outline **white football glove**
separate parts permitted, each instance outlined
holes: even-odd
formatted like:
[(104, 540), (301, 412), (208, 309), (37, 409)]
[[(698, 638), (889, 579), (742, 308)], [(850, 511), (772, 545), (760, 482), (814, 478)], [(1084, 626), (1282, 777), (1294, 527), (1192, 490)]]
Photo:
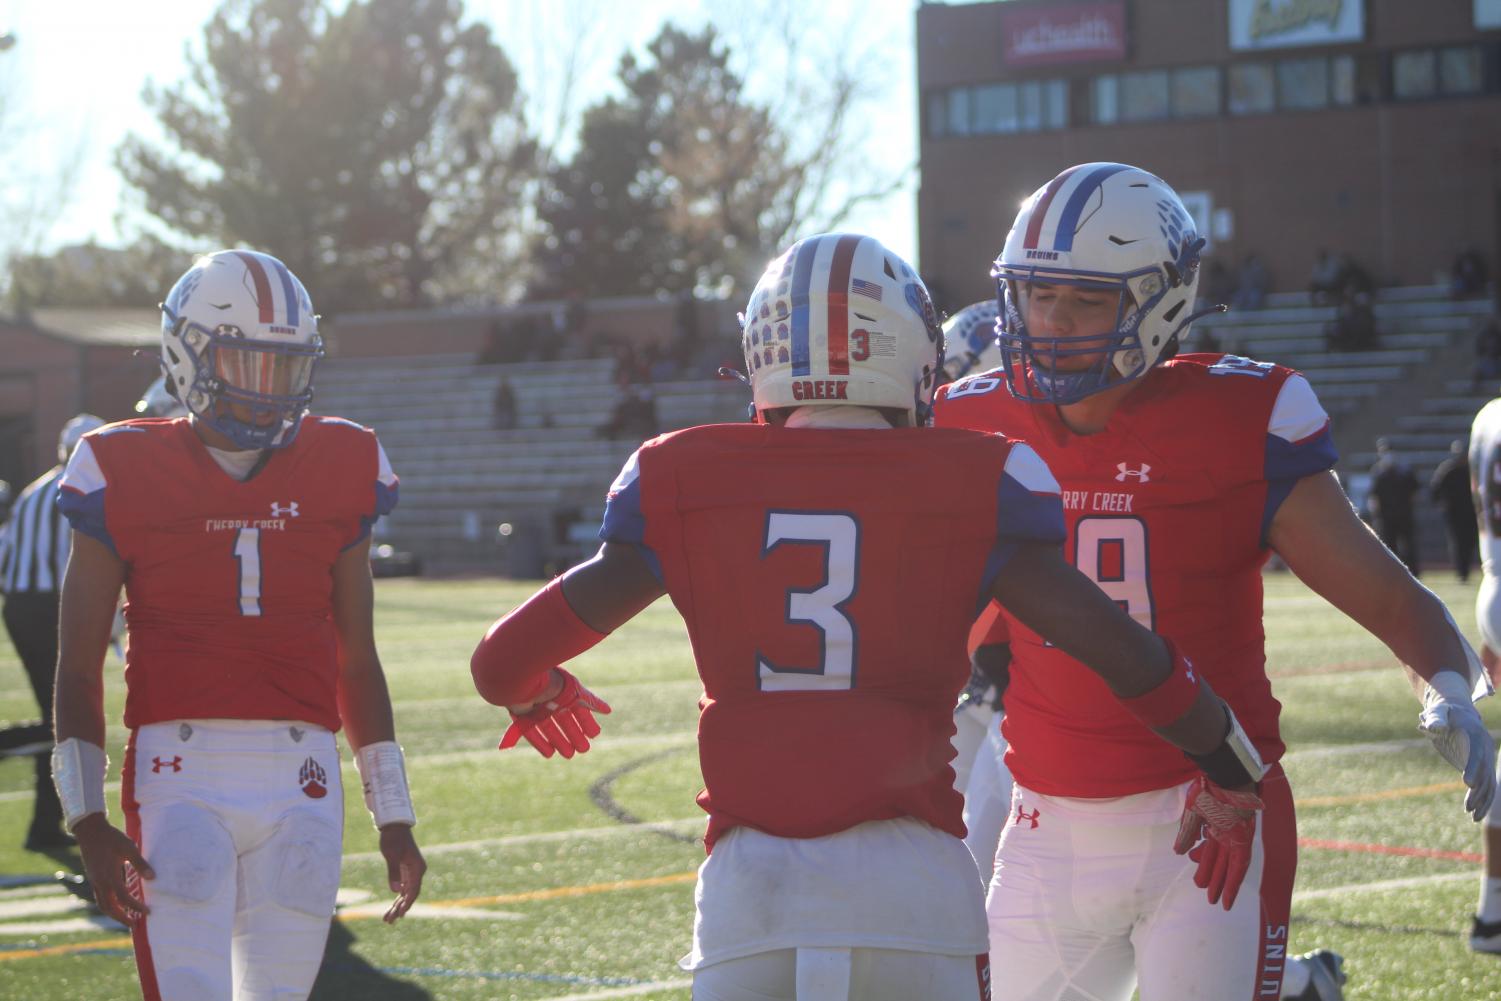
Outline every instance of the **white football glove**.
[(1496, 791), (1495, 767), (1496, 763), (1496, 746), (1479, 713), (1472, 704), (1438, 698), (1427, 702), (1420, 716), (1419, 727), (1432, 741), (1437, 752), (1461, 773), (1468, 790), (1464, 805), (1474, 820), (1479, 821), (1487, 814)]

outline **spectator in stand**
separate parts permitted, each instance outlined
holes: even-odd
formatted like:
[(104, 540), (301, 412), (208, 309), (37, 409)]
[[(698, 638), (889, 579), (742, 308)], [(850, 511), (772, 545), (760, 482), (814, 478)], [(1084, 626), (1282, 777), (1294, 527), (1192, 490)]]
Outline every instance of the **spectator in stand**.
[(515, 427), (517, 415), (517, 402), (514, 390), (508, 379), (502, 376), (497, 384), (493, 400), (493, 427), (497, 430), (508, 430)]
[(1222, 262), (1216, 259), (1210, 262), (1205, 272), (1205, 297), (1209, 303), (1227, 303), (1231, 301), (1236, 291), (1236, 282)]
[(1371, 469), (1371, 487), (1367, 502), (1372, 516), (1372, 523), (1378, 537), (1407, 567), (1414, 577), (1420, 576), (1414, 503), (1414, 497), (1419, 490), (1418, 480), (1405, 463), (1399, 461), (1387, 438), (1378, 438), (1376, 443), (1378, 459)]
[(1457, 439), (1450, 443), (1450, 455), (1437, 466), (1430, 482), (1430, 499), (1442, 509), (1451, 560), (1460, 583), (1467, 582), (1470, 569), (1475, 557), (1478, 540), (1478, 530), (1470, 480), (1470, 470), (1464, 443)]
[(1472, 246), (1458, 253), (1451, 269), (1450, 296), (1457, 299), (1476, 297), (1484, 293), (1488, 280), (1488, 268), (1482, 255)]
[(1335, 297), (1343, 283), (1343, 277), (1340, 258), (1332, 254), (1325, 248), (1320, 248), (1317, 253), (1315, 264), (1310, 277), (1309, 289), (1310, 299), (1314, 305), (1321, 305)]
[(1483, 322), (1477, 333), (1475, 344), (1475, 354), (1476, 358), (1472, 371), (1471, 393), (1480, 391), (1482, 383), (1491, 383), (1501, 377), (1501, 318), (1494, 314)]
[(1369, 298), (1374, 295), (1375, 287), (1374, 279), (1368, 270), (1357, 262), (1347, 253), (1342, 253), (1339, 258), (1340, 263), (1341, 281), (1337, 293), (1341, 301), (1363, 294)]
[(1264, 305), (1268, 282), (1268, 276), (1264, 266), (1256, 254), (1248, 254), (1241, 268), (1236, 289), (1231, 304), (1237, 310), (1259, 310)]
[(1365, 351), (1377, 347), (1377, 332), (1375, 318), (1368, 293), (1360, 292), (1346, 297), (1341, 300), (1334, 319), (1325, 324), (1326, 345), (1330, 351)]

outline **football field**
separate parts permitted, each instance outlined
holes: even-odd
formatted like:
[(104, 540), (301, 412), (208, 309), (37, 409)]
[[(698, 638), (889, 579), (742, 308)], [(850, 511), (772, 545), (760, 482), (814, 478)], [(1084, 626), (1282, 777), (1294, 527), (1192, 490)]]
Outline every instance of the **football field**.
[[(354, 771), (345, 754), (346, 855), (339, 912), (314, 998), (371, 1001), (514, 999), (688, 999), (687, 976), (675, 964), (688, 947), (702, 816), (692, 800), (699, 784), (693, 737), (698, 687), (684, 628), (668, 601), (659, 602), (578, 662), (578, 674), (615, 707), (594, 750), (571, 761), (542, 759), (528, 749), (496, 753), (506, 716), (473, 694), (468, 655), (490, 620), (531, 593), (531, 582), (382, 580), (377, 582), (377, 631), (419, 813), (418, 837), (430, 864), (421, 903), (394, 929), (378, 920), (390, 896)], [(1348, 999), (1501, 999), (1501, 958), (1471, 955), (1463, 940), (1477, 895), (1480, 829), (1462, 814), (1459, 778), (1416, 731), (1417, 704), (1388, 652), (1286, 573), (1267, 576), (1268, 653), (1291, 752), (1285, 760), (1299, 804), (1301, 855), (1291, 937), (1294, 953), (1327, 946), (1346, 956)], [(0, 760), (0, 1001), (111, 1001), (139, 996), (125, 933), (43, 881), (59, 863), (19, 849), (30, 814), (31, 762)], [(10, 644), (0, 640), (0, 719), (27, 718), (36, 710)], [(120, 663), (107, 662), (111, 816), (118, 821), (118, 765), (122, 752)], [(1444, 574), (1426, 580), (1449, 604), (1459, 624), (1473, 632), (1473, 589)], [(1494, 729), (1501, 726), (1500, 702), (1483, 710)]]

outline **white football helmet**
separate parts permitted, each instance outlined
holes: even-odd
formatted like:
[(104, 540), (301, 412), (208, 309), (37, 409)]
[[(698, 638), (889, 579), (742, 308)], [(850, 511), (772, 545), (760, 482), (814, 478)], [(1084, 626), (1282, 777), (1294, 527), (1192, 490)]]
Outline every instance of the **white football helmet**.
[(1000, 367), (1002, 359), (997, 337), (998, 304), (994, 298), (968, 305), (944, 323), (944, 380), (954, 381), (967, 375)]
[(928, 290), (911, 266), (870, 236), (833, 232), (803, 239), (769, 264), (741, 316), (744, 353), (757, 421), (764, 422), (767, 410), (813, 404), (834, 404), (901, 409), (915, 426), (926, 423), (941, 366), (942, 336)]
[(301, 282), (276, 257), (252, 251), (223, 250), (202, 257), (176, 282), (163, 305), (162, 365), (172, 393), (194, 415), (244, 449), (279, 448), (292, 443), (312, 398), (312, 377), (315, 364), (324, 354), (311, 301)]
[[(1150, 172), (1119, 163), (1086, 163), (1065, 170), (1026, 200), (992, 269), (1003, 306), (999, 339), (1009, 387), (1014, 395), (1027, 401), (1060, 404), (1075, 402), (1118, 383), (1142, 377), (1159, 362), (1171, 357), (1194, 319), (1223, 307), (1193, 312), (1203, 241), (1174, 189)], [(1027, 299), (1032, 283), (1075, 286), (1119, 296), (1115, 328), (1096, 337), (1055, 338), (1033, 336), (1025, 323)], [(1058, 370), (1058, 358), (1103, 353), (1100, 363), (1078, 373)]]

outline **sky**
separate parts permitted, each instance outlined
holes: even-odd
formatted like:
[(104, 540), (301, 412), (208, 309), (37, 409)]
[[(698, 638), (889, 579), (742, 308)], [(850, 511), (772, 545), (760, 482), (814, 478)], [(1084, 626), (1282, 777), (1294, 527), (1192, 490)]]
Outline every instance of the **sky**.
[[(52, 1), (0, 0), (0, 34), (14, 33), (15, 45), (0, 54), (0, 123), (5, 137), (22, 136), (18, 157), (0, 157), (5, 170), (55, 205), (55, 221), (37, 238), (43, 251), (90, 240), (109, 246), (126, 242), (133, 231), (129, 209), (121, 216), (123, 186), (113, 166), (114, 151), (128, 133), (161, 137), (140, 97), (147, 80), (164, 87), (182, 79), (187, 71), (186, 48), (201, 51), (202, 27), (218, 5), (217, 0), (156, 0), (128, 5), (111, 0)], [(557, 75), (538, 54), (547, 47), (535, 43), (570, 36), (581, 22), (592, 25), (589, 69), (578, 90), (583, 106), (611, 91), (619, 55), (628, 47), (640, 50), (667, 19), (695, 28), (713, 15), (717, 22), (761, 3), (676, 0), (633, 0), (628, 4), (589, 0), (467, 0), (464, 21), (487, 21), (521, 75), (523, 91), (536, 97), (536, 120), (555, 120)], [(860, 43), (870, 69), (864, 89), (870, 97), (870, 156), (897, 157), (902, 164), (915, 164), (917, 136), (913, 27), (915, 0), (834, 0), (797, 4), (798, 29), (819, 42), (838, 37), (852, 11), (860, 13)], [(869, 232), (915, 264), (915, 170), (909, 170), (903, 188), (882, 204), (863, 210), (844, 227)]]

